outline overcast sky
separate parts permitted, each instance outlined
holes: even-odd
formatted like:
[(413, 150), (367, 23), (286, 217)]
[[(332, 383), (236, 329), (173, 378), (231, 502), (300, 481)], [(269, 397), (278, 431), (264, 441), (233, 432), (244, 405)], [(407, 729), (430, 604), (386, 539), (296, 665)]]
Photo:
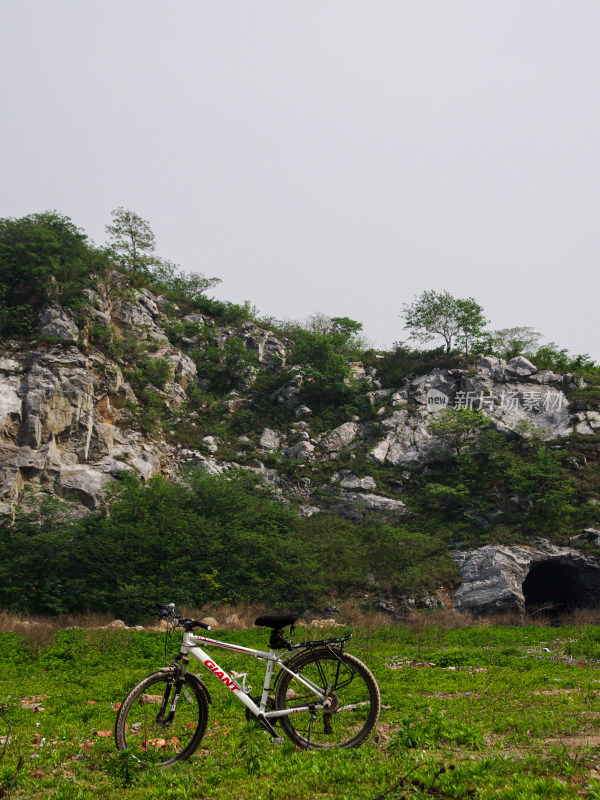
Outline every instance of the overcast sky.
[(249, 299), (266, 316), (301, 319), (316, 311), (360, 320), (373, 343), (383, 347), (406, 337), (399, 314), (403, 305), (428, 288), (480, 301), (493, 328), (528, 324), (573, 353), (587, 352), (600, 361), (600, 160), (600, 4), (595, 0), (361, 0), (256, 0), (209, 2), (202, 0), (0, 0), (1, 125), (0, 216), (16, 217), (48, 209), (59, 209), (101, 244), (112, 208), (124, 205), (149, 221), (157, 236), (159, 253), (186, 268), (223, 279), (215, 296), (237, 302)]

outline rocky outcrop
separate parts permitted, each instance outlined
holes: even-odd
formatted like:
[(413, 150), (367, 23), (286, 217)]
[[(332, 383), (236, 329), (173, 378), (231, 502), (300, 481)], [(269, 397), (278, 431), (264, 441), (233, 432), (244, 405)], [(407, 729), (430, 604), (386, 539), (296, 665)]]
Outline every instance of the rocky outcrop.
[(123, 329), (131, 332), (143, 338), (158, 341), (167, 341), (167, 337), (164, 331), (156, 322), (160, 312), (152, 294), (146, 289), (133, 292), (131, 300), (122, 300), (111, 309), (111, 321)]
[(478, 373), (472, 377), (465, 376), (461, 383), (462, 393), (458, 400), (465, 407), (481, 408), (484, 414), (490, 417), (501, 432), (517, 432), (525, 426), (533, 426), (548, 439), (566, 436), (573, 432), (573, 417), (566, 397), (555, 381), (549, 381), (545, 384), (514, 381), (515, 378), (531, 378), (537, 369), (527, 359), (520, 357), (513, 359), (507, 364), (501, 359), (488, 357), (480, 359)]
[(7, 443), (16, 443), (17, 437), (22, 419), (22, 404), (19, 394), (19, 390), (21, 383), (21, 379), (17, 376), (10, 375), (0, 377), (0, 436), (4, 442), (5, 447)]
[[(122, 275), (115, 272), (96, 288), (84, 290), (88, 321), (80, 330), (54, 297), (47, 302), (40, 315), (40, 335), (47, 340), (61, 340), (57, 345), (44, 344), (33, 351), (21, 351), (17, 343), (11, 343), (6, 353), (0, 351), (0, 511), (8, 514), (12, 503), (23, 500), (23, 487), (29, 483), (28, 497), (36, 498), (41, 491), (76, 500), (82, 510), (98, 509), (107, 485), (124, 470), (135, 471), (145, 479), (161, 472), (171, 476), (180, 465), (191, 463), (215, 475), (229, 468), (215, 459), (219, 444), (216, 437), (203, 437), (203, 452), (175, 448), (140, 432), (133, 424), (133, 411), (140, 403), (122, 372), (126, 362), (108, 357), (88, 341), (94, 324), (117, 342), (146, 342), (140, 349), (145, 359), (162, 359), (170, 364), (170, 376), (160, 390), (148, 384), (149, 391), (161, 398), (166, 409), (178, 409), (188, 398), (187, 391), (198, 375), (197, 365), (190, 356), (170, 344), (164, 326), (173, 320), (164, 315), (176, 313), (177, 307), (144, 288), (137, 290), (126, 286)], [(248, 321), (240, 329), (216, 328), (214, 322), (201, 314), (188, 314), (182, 321), (197, 328), (198, 335), (185, 338), (193, 349), (205, 347), (199, 335), (205, 327), (214, 330), (213, 340), (221, 347), (227, 339), (237, 335), (256, 355), (258, 364), (267, 370), (285, 365), (288, 342)], [(286, 449), (287, 458), (308, 459), (315, 448), (306, 433), (298, 443), (286, 435), (266, 429), (259, 445), (267, 451)], [(299, 373), (280, 393), (279, 402), (295, 407), (302, 379)], [(234, 392), (225, 404), (233, 414), (247, 401)], [(298, 420), (312, 412), (305, 406), (299, 410)]]
[(541, 608), (553, 613), (576, 607), (593, 607), (600, 604), (600, 561), (572, 548), (552, 546), (546, 539), (535, 539), (530, 546), (496, 546), (490, 545), (467, 552), (456, 551), (451, 554), (460, 569), (462, 584), (454, 596), (453, 603), (457, 609), (471, 611), (478, 614), (509, 611), (520, 612), (530, 609)]
[(301, 392), (301, 388), (303, 381), (303, 377), (301, 373), (297, 373), (286, 386), (281, 387), (273, 392), (270, 397), (271, 402), (279, 404), (291, 409), (295, 409), (299, 404), (299, 399)]
[(240, 332), (236, 335), (242, 339), (247, 347), (255, 352), (259, 363), (272, 367), (281, 367), (285, 365), (286, 361), (286, 348), (284, 343), (275, 337), (271, 331), (263, 329), (251, 322), (247, 322), (242, 325)]
[(266, 427), (263, 431), (259, 441), (259, 446), (264, 449), (272, 451), (277, 450), (280, 446), (283, 436), (280, 432)]
[(353, 422), (347, 422), (336, 428), (327, 436), (323, 439), (320, 445), (323, 450), (329, 453), (338, 451), (349, 446), (357, 436), (359, 431), (359, 427), (357, 423)]
[[(548, 372), (536, 375), (536, 367), (525, 358), (519, 357), (507, 362), (495, 357), (480, 358), (475, 374), (469, 374), (464, 370), (434, 369), (431, 373), (414, 379), (392, 396), (392, 406), (401, 406), (381, 420), (380, 427), (381, 438), (371, 447), (370, 454), (376, 462), (401, 467), (421, 466), (445, 454), (445, 445), (428, 430), (433, 415), (443, 409), (480, 410), (501, 433), (528, 437), (534, 431), (548, 440), (568, 436), (577, 424), (577, 432), (591, 435), (600, 424), (600, 413), (587, 411), (574, 416), (561, 386), (569, 379)], [(414, 402), (413, 408), (406, 407), (406, 398)]]
[[(191, 464), (218, 475), (231, 466), (218, 457), (232, 445), (214, 436), (194, 436), (194, 447), (173, 447), (157, 436), (143, 434), (132, 422), (147, 410), (133, 391), (159, 398), (169, 426), (185, 422), (193, 430), (202, 411), (189, 409), (190, 387), (210, 389), (210, 379), (198, 373), (203, 348), (211, 348), (210, 356), (218, 361), (218, 349), (227, 351), (227, 342), (241, 340), (256, 356), (237, 386), (221, 403), (224, 413), (234, 415), (255, 402), (250, 385), (261, 369), (266, 373), (285, 366), (292, 342), (250, 321), (236, 327), (220, 327), (205, 314), (195, 313), (177, 318), (178, 309), (163, 297), (125, 286), (123, 277), (116, 273), (106, 283), (84, 291), (88, 320), (80, 329), (54, 298), (48, 301), (39, 319), (43, 343), (28, 353), (14, 343), (0, 353), (0, 511), (23, 497), (23, 487), (76, 499), (84, 510), (99, 508), (106, 485), (124, 470), (135, 471), (145, 479), (159, 473), (173, 475), (180, 465)], [(445, 456), (445, 444), (430, 433), (429, 424), (440, 408), (479, 409), (497, 429), (512, 436), (527, 436), (533, 426), (547, 438), (564, 436), (572, 431), (592, 437), (600, 428), (600, 413), (582, 406), (572, 414), (563, 390), (576, 384), (576, 378), (538, 370), (522, 356), (508, 361), (485, 356), (474, 370), (436, 369), (426, 375), (405, 377), (398, 386), (381, 387), (376, 368), (352, 363), (352, 375), (363, 383), (370, 406), (367, 422), (354, 415), (331, 430), (321, 431), (322, 421), (303, 400), (306, 378), (301, 364), (283, 371), (281, 385), (270, 394), (271, 403), (279, 407), (270, 426), (234, 441), (237, 455), (266, 480), (274, 470), (266, 470), (259, 459), (275, 461), (282, 470), (272, 482), (285, 498), (301, 499), (305, 514), (328, 508), (355, 519), (371, 513), (397, 517), (407, 512), (398, 494), (414, 472)], [(143, 387), (131, 364), (140, 352), (147, 367), (152, 358), (169, 362), (167, 382)], [(302, 477), (288, 480), (285, 475), (311, 475), (332, 462), (347, 466), (356, 461), (356, 470), (339, 469), (328, 484)], [(388, 475), (383, 483), (368, 474), (368, 464), (398, 468), (397, 478)], [(111, 345), (102, 351), (93, 348), (99, 331)], [(108, 357), (107, 352), (121, 352), (124, 359)]]
[(43, 308), (40, 315), (39, 330), (40, 335), (49, 338), (54, 338), (66, 341), (76, 341), (79, 334), (79, 329), (71, 317), (67, 314), (56, 300), (50, 300)]
[(300, 461), (304, 461), (311, 458), (315, 450), (315, 445), (308, 441), (303, 440), (285, 449), (283, 452), (284, 458), (292, 459)]
[(341, 491), (342, 504), (335, 507), (345, 516), (343, 512), (343, 508), (356, 512), (356, 506), (360, 507), (386, 515), (390, 514), (395, 516), (402, 515), (406, 512), (406, 505), (401, 501), (378, 495), (365, 492), (355, 492)]
[[(98, 351), (86, 352), (72, 342), (79, 336), (76, 325), (54, 299), (41, 312), (39, 332), (48, 338), (62, 339), (62, 344), (53, 346), (42, 345), (30, 352), (17, 352), (13, 343), (11, 355), (0, 355), (0, 503), (7, 514), (6, 506), (21, 501), (23, 488), (28, 484), (31, 490), (27, 496), (35, 499), (41, 491), (75, 500), (84, 509), (97, 509), (107, 484), (124, 469), (134, 470), (146, 477), (168, 468), (172, 460), (168, 446), (145, 440), (141, 433), (130, 428), (131, 412), (126, 408), (138, 402), (119, 365)], [(121, 325), (143, 324), (152, 332), (159, 310), (150, 293), (144, 290), (135, 294), (135, 304), (125, 300), (111, 309)], [(181, 391), (196, 374), (196, 366), (185, 354), (172, 354), (174, 385)], [(101, 321), (112, 320), (108, 302), (97, 292), (88, 289), (87, 298), (91, 302), (90, 315)], [(162, 332), (159, 339), (167, 341)]]

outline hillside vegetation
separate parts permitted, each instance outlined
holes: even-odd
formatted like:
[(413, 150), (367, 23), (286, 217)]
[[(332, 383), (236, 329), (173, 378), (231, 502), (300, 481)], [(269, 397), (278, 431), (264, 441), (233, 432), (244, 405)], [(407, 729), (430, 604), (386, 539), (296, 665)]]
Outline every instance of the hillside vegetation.
[[(47, 410), (40, 417), (41, 433), (10, 407), (4, 425), (7, 493), (0, 524), (0, 606), (25, 612), (111, 611), (133, 622), (155, 596), (181, 603), (257, 601), (273, 607), (318, 608), (350, 597), (368, 606), (434, 605), (459, 582), (450, 548), (522, 543), (535, 534), (560, 544), (600, 521), (600, 428), (595, 422), (600, 405), (600, 368), (586, 356), (573, 356), (554, 345), (541, 346), (530, 328), (491, 332), (473, 298), (458, 302), (445, 293), (426, 293), (409, 307), (409, 329), (422, 344), (442, 334), (446, 345), (426, 350), (401, 342), (385, 353), (366, 347), (360, 323), (343, 316), (315, 315), (304, 323), (262, 318), (252, 305), (219, 301), (206, 294), (219, 280), (187, 272), (156, 255), (154, 237), (147, 223), (129, 211), (116, 209), (105, 247), (98, 247), (67, 218), (53, 211), (0, 222), (0, 382), (9, 381), (13, 398), (33, 390), (19, 384), (19, 370), (44, 369), (64, 382), (69, 368), (93, 376), (87, 444), (71, 422), (43, 437)], [(565, 394), (574, 421), (567, 435), (548, 435), (525, 420), (511, 428), (494, 425), (477, 407), (424, 418), (414, 387), (420, 375), (458, 381), (480, 380), (480, 352), (502, 359), (526, 356)], [(408, 464), (374, 447), (380, 439), (392, 448), (407, 430), (435, 445)], [(101, 499), (67, 478), (92, 460), (94, 446), (107, 476)], [(440, 334), (421, 306), (454, 301), (456, 331)], [(71, 447), (70, 460), (53, 467), (56, 449)], [(52, 405), (53, 419), (66, 412), (63, 398)], [(135, 443), (137, 458), (128, 454), (124, 441)], [(515, 386), (532, 387), (517, 375)], [(24, 431), (38, 440), (23, 442)], [(43, 465), (35, 460), (45, 446)]]

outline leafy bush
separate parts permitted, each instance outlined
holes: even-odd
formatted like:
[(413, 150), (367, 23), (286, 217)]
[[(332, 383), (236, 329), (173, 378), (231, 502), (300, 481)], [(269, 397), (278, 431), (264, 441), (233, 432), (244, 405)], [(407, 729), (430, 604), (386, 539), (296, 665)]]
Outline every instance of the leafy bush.
[(600, 375), (586, 374), (585, 380), (586, 385), (579, 388), (570, 393), (570, 400), (575, 403), (577, 408), (580, 408), (580, 403), (584, 404), (586, 408), (598, 411), (600, 408)]
[(176, 603), (197, 606), (208, 600), (222, 602), (263, 602), (274, 608), (311, 608), (323, 598), (373, 590), (369, 575), (374, 576), (379, 591), (400, 594), (454, 580), (456, 569), (440, 540), (402, 528), (378, 525), (359, 525), (324, 513), (310, 519), (299, 519), (291, 510), (269, 496), (250, 472), (213, 477), (199, 470), (189, 470), (183, 482), (174, 483), (157, 476), (145, 483), (127, 474), (113, 487), (107, 510), (79, 520), (70, 519), (58, 501), (46, 504), (37, 514), (19, 513), (14, 522), (0, 521), (0, 606), (25, 612), (52, 614), (76, 611), (110, 612), (132, 621), (144, 613), (151, 598), (168, 597)]
[(600, 374), (600, 366), (591, 359), (587, 354), (573, 356), (564, 348), (560, 349), (554, 342), (539, 348), (535, 353), (530, 356), (534, 361), (539, 370), (544, 369), (548, 369), (560, 373), (565, 373), (574, 372), (578, 374)]
[[(401, 342), (394, 343), (393, 350), (378, 355), (375, 351), (368, 351), (365, 355), (364, 360), (368, 365), (376, 367), (378, 371), (378, 377), (384, 386), (398, 387), (403, 379), (410, 375), (424, 374), (430, 372), (435, 368), (444, 368), (451, 369), (463, 366), (460, 355), (453, 353), (447, 354), (442, 346), (429, 350), (422, 350), (411, 348)], [(376, 357), (383, 354), (383, 358)]]
[(92, 246), (84, 233), (73, 224), (71, 220), (55, 211), (48, 211), (16, 219), (10, 218), (0, 219), (0, 331), (4, 336), (30, 334), (36, 327), (37, 314), (48, 296), (56, 297), (66, 308), (72, 306), (82, 299), (81, 289), (93, 285), (95, 275), (101, 275), (108, 269), (110, 262), (107, 253)]
[(159, 389), (163, 389), (168, 381), (172, 380), (173, 374), (173, 366), (171, 362), (163, 358), (150, 358), (146, 356), (137, 361), (137, 368), (128, 374), (136, 393), (143, 390), (146, 384), (151, 384)]
[(238, 325), (253, 319), (258, 311), (251, 305), (250, 301), (246, 301), (241, 305), (226, 301), (221, 301), (202, 295), (195, 298), (194, 307), (199, 311), (211, 317), (221, 324), (225, 324)]

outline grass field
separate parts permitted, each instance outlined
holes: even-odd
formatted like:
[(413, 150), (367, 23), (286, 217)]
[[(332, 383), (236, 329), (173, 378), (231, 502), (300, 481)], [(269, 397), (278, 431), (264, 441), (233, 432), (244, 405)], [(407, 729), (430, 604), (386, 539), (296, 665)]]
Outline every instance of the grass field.
[[(600, 627), (593, 625), (554, 627), (508, 627), (481, 626), (450, 630), (418, 623), (407, 627), (357, 627), (347, 649), (367, 663), (379, 682), (384, 706), (376, 735), (358, 750), (333, 752), (299, 751), (290, 743), (272, 744), (268, 735), (245, 721), (240, 704), (209, 675), (205, 681), (213, 697), (207, 734), (191, 761), (165, 769), (140, 769), (116, 751), (112, 734), (117, 704), (136, 681), (164, 664), (164, 636), (158, 633), (104, 629), (54, 631), (51, 635), (0, 633), (0, 710), (12, 729), (0, 767), (0, 797), (64, 800), (114, 798), (170, 800), (177, 798), (280, 799), (320, 797), (365, 800), (403, 798), (600, 798)], [(225, 667), (262, 677), (261, 664), (219, 650), (219, 662)], [(264, 630), (226, 631), (222, 638), (259, 648), (267, 646)], [(299, 630), (296, 639), (319, 638), (329, 632)], [(0, 738), (8, 734), (7, 724), (0, 718)]]

